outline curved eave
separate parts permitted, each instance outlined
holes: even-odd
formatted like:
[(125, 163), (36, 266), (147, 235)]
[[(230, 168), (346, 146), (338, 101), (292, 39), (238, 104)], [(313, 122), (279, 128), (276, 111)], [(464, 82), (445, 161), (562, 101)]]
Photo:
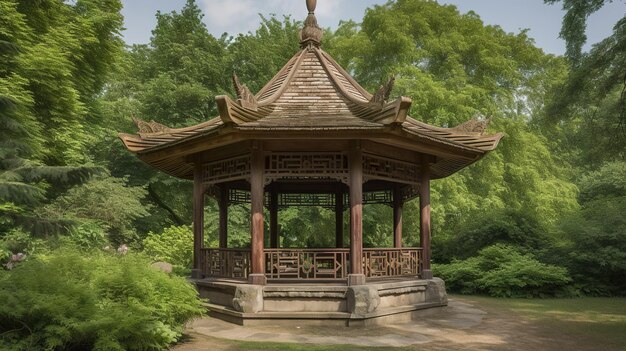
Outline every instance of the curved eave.
[(432, 126), (409, 117), (402, 125), (402, 129), (409, 133), (440, 141), (444, 143), (461, 147), (483, 153), (494, 150), (504, 135), (503, 133), (498, 133), (491, 135), (483, 135), (479, 133), (465, 132), (458, 131), (453, 128), (444, 128)]
[(171, 129), (166, 133), (149, 133), (137, 135), (138, 134), (119, 133), (118, 136), (122, 141), (128, 150), (134, 153), (140, 154), (169, 147), (178, 143), (193, 139), (208, 133), (216, 131), (225, 124), (218, 118), (214, 118), (206, 122), (193, 126), (176, 129)]

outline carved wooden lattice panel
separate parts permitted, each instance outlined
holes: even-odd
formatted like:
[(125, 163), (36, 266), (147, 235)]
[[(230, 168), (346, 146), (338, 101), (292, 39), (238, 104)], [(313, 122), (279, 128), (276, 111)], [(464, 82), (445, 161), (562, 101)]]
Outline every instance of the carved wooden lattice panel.
[(364, 178), (369, 179), (378, 179), (413, 184), (418, 182), (418, 166), (409, 162), (405, 162), (368, 154), (363, 154), (363, 168)]
[(243, 249), (201, 249), (204, 253), (203, 258), (203, 269), (205, 276), (210, 277), (241, 278), (247, 278), (250, 271), (250, 251)]
[(250, 173), (250, 155), (245, 155), (223, 160), (207, 163), (203, 165), (203, 183), (208, 184), (212, 184), (246, 178)]
[(347, 181), (348, 173), (348, 160), (347, 155), (340, 153), (323, 152), (317, 153), (288, 153), (272, 153), (266, 156), (266, 166), (265, 173), (268, 180), (272, 180), (284, 178), (287, 179), (316, 178), (327, 179), (337, 179), (341, 181)]
[(291, 206), (318, 206), (330, 209), (334, 209), (335, 203), (335, 194), (300, 194), (284, 193), (280, 193), (278, 199), (278, 206), (281, 208), (285, 208)]
[(342, 279), (347, 277), (348, 271), (347, 265), (349, 253), (349, 249), (265, 249), (266, 263), (266, 267), (265, 274), (268, 279)]
[(367, 277), (382, 277), (405, 276), (418, 276), (420, 272), (419, 268), (421, 260), (421, 249), (413, 248), (392, 249), (390, 248), (368, 248), (363, 250), (364, 262), (364, 272)]
[(229, 189), (228, 203), (231, 204), (247, 204), (251, 203), (251, 196), (250, 191), (235, 189)]

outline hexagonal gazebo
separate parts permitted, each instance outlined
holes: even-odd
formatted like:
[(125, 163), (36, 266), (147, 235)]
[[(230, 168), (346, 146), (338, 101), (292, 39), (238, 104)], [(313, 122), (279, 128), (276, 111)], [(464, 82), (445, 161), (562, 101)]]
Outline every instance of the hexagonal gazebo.
[[(388, 102), (394, 79), (373, 94), (366, 91), (327, 53), (320, 48), (322, 33), (314, 15), (316, 0), (307, 0), (308, 14), (301, 32), (301, 50), (255, 95), (233, 75), (237, 98), (216, 96), (219, 117), (191, 127), (174, 129), (155, 122), (137, 121), (139, 135), (119, 134), (126, 147), (146, 163), (172, 176), (194, 181), (194, 267), (192, 276), (202, 295), (210, 298), (210, 314), (238, 323), (248, 323), (270, 319), (322, 320), (352, 325), (413, 317), (418, 310), (447, 304), (443, 281), (433, 277), (430, 268), (430, 180), (448, 176), (478, 160), (497, 146), (503, 134), (483, 135), (487, 122), (474, 119), (453, 128), (442, 128), (429, 125), (407, 116), (412, 99), (404, 97)], [(336, 248), (280, 248), (278, 210), (287, 206), (323, 206), (336, 211)], [(363, 248), (362, 206), (370, 203), (387, 204), (393, 207), (393, 248)], [(251, 244), (249, 248), (227, 248), (228, 204), (251, 202)], [(420, 196), (420, 248), (402, 248), (402, 209), (404, 201)], [(204, 198), (206, 194), (217, 197), (219, 208), (219, 248), (203, 248)], [(344, 248), (343, 213), (346, 208), (350, 210), (349, 245)], [(269, 248), (264, 239), (264, 206), (269, 210)]]

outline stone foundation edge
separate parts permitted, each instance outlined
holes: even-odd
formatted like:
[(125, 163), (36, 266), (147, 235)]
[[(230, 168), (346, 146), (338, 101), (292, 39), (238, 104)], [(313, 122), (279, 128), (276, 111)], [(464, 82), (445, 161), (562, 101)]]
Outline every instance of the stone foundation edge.
[(210, 299), (206, 306), (209, 316), (240, 325), (255, 325), (267, 323), (270, 319), (273, 324), (331, 325), (342, 326), (363, 326), (405, 322), (425, 316), (424, 310), (447, 306), (447, 296), (443, 280), (436, 278), (426, 280), (414, 279), (386, 282), (370, 281), (363, 285), (350, 286), (334, 284), (277, 284), (261, 286), (229, 281), (216, 281), (194, 280), (201, 296)]

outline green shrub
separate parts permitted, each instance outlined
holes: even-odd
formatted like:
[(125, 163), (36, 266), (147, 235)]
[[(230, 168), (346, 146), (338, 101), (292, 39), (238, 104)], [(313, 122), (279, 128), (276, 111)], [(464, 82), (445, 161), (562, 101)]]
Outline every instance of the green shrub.
[(172, 226), (159, 233), (150, 232), (143, 242), (144, 252), (155, 261), (164, 261), (173, 265), (175, 272), (185, 274), (189, 273), (192, 265), (193, 255), (193, 233), (190, 226)]
[(524, 250), (532, 250), (536, 252), (551, 246), (550, 239), (545, 228), (542, 228), (538, 221), (527, 214), (519, 211), (507, 210), (501, 210), (488, 213), (481, 213), (468, 216), (453, 237), (447, 240), (437, 240), (437, 245), (433, 254), (436, 261), (445, 263), (452, 259), (464, 259), (476, 256), (480, 250), (495, 244), (501, 244), (514, 246)]
[(0, 333), (0, 350), (3, 346), (16, 350), (162, 350), (179, 339), (186, 321), (201, 314), (201, 303), (194, 288), (182, 278), (168, 275), (149, 266), (149, 260), (142, 255), (134, 254), (121, 255), (95, 252), (88, 258), (71, 249), (56, 250), (47, 256), (40, 256), (20, 264), (13, 270), (0, 274)]
[(480, 251), (478, 255), (461, 261), (454, 261), (449, 264), (440, 264), (433, 267), (435, 274), (444, 279), (449, 290), (455, 292), (466, 294), (476, 293), (499, 297), (539, 297), (572, 294), (566, 289), (571, 280), (565, 268), (545, 264), (535, 259), (533, 255), (520, 253), (515, 247), (498, 244), (487, 247)]
[(70, 229), (68, 238), (70, 243), (83, 250), (88, 251), (96, 249), (101, 249), (109, 244), (107, 234), (104, 228), (98, 222), (92, 221), (86, 221), (88, 222), (83, 222), (71, 228)]
[(97, 223), (108, 235), (107, 240), (117, 246), (124, 244), (133, 245), (138, 242), (139, 238), (134, 228), (135, 221), (149, 215), (150, 206), (142, 203), (142, 199), (147, 195), (147, 191), (141, 187), (130, 186), (127, 179), (111, 177), (105, 174), (93, 178), (83, 184), (73, 187), (49, 204), (40, 209), (40, 215), (49, 218), (61, 219), (77, 223)]

